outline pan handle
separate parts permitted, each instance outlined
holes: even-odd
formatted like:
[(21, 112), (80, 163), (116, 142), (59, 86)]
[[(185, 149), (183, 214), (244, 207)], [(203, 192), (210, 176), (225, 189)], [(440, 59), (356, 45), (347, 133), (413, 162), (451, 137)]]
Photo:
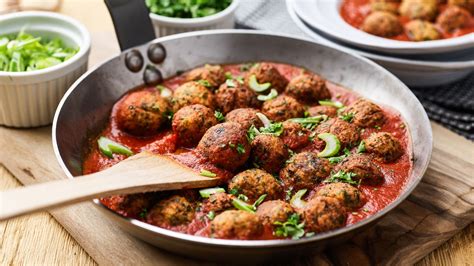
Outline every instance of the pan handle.
[(151, 20), (149, 16), (149, 11), (145, 4), (145, 0), (104, 0), (111, 16), (119, 44), (122, 51), (145, 43), (155, 39), (156, 37)]

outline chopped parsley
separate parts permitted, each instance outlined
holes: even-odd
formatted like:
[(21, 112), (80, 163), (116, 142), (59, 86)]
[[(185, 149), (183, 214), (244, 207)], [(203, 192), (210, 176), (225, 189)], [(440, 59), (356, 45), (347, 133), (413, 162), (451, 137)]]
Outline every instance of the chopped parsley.
[(225, 72), (225, 75), (226, 79), (233, 79), (233, 77), (232, 73), (228, 71), (229, 72)]
[(238, 193), (238, 189), (234, 188), (230, 190), (229, 193), (233, 195), (237, 195)]
[(200, 173), (201, 176), (210, 177), (215, 177), (218, 175), (210, 171), (202, 169)]
[(205, 80), (198, 80), (197, 82), (201, 85), (206, 87), (208, 88), (212, 87), (212, 86), (209, 81)]
[(357, 175), (354, 173), (350, 172), (338, 171), (338, 172), (331, 175), (330, 178), (327, 179), (322, 182), (327, 183), (333, 183), (340, 182), (347, 183), (353, 185), (360, 185), (360, 180), (358, 181), (353, 180), (353, 178)]
[(381, 128), (380, 126), (376, 125), (373, 127), (378, 130), (382, 129)]
[(234, 80), (232, 79), (227, 79), (226, 82), (227, 87), (231, 88), (235, 88), (236, 86), (236, 84)]
[(343, 114), (339, 116), (339, 118), (350, 123), (351, 123), (354, 117), (354, 114), (352, 113), (345, 113), (347, 114)]
[(168, 17), (183, 18), (197, 18), (209, 16), (213, 15), (220, 12), (228, 7), (232, 2), (232, 0), (181, 0), (177, 1), (163, 0), (145, 0), (145, 5), (149, 8), (150, 12), (159, 15)]
[(225, 119), (224, 115), (220, 112), (216, 110), (214, 113), (214, 115), (218, 121), (219, 122), (224, 122), (225, 120)]
[(144, 207), (140, 213), (139, 212), (139, 217), (143, 219), (147, 216), (148, 212), (149, 211), (145, 208)]
[(293, 239), (298, 239), (304, 236), (305, 233), (304, 228), (304, 222), (300, 222), (300, 218), (298, 214), (294, 213), (288, 218), (286, 222), (282, 222), (284, 223), (278, 221), (274, 222), (274, 225), (276, 225), (274, 233), (276, 236), (283, 237), (290, 237)]
[(291, 187), (285, 191), (285, 200), (288, 201), (291, 199), (292, 191), (293, 193), (293, 188)]
[(279, 137), (283, 132), (283, 126), (281, 122), (277, 122), (279, 123), (270, 123), (268, 126), (264, 127), (260, 127), (260, 129), (258, 129), (253, 125), (251, 126), (247, 132), (247, 136), (249, 140), (249, 141), (253, 141), (257, 135), (262, 134), (267, 134)]
[(357, 148), (357, 153), (364, 153), (366, 151), (365, 142), (362, 140), (359, 144)]
[(240, 155), (245, 154), (246, 151), (243, 145), (239, 143), (238, 145), (237, 143), (237, 147), (236, 149), (237, 151)]
[(304, 127), (310, 130), (312, 130), (322, 122), (327, 120), (328, 117), (325, 115), (319, 115), (317, 116), (301, 118), (295, 118), (289, 119), (290, 121), (295, 122), (300, 124)]
[(247, 201), (248, 201), (248, 197), (247, 196), (243, 194), (239, 194), (237, 198), (240, 200)]
[(214, 211), (210, 211), (206, 216), (211, 220), (213, 220), (215, 217), (215, 212)]
[(336, 164), (340, 162), (344, 159), (350, 155), (350, 150), (346, 148), (344, 148), (344, 154), (340, 156), (332, 157), (328, 158), (329, 162), (332, 164)]

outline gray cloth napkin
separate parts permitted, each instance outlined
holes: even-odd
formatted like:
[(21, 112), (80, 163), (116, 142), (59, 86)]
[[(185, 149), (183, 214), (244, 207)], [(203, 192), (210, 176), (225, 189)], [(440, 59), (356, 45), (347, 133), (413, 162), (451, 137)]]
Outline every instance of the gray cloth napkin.
[[(411, 88), (420, 101), (422, 103), (430, 118), (440, 123), (448, 128), (469, 139), (474, 141), (474, 72), (464, 79), (453, 84), (438, 87), (428, 88)], [(283, 33), (309, 38), (309, 36), (302, 32), (292, 20), (286, 9), (286, 4), (284, 0), (241, 0), (241, 4), (236, 12), (237, 24), (238, 28), (257, 29)]]

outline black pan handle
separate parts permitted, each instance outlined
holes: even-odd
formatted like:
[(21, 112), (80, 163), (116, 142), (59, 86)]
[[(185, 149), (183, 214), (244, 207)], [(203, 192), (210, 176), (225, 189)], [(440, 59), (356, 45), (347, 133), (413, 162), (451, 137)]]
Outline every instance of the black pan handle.
[(145, 4), (145, 0), (104, 0), (111, 16), (119, 44), (122, 51), (148, 42), (156, 38), (156, 37), (151, 20), (149, 16), (149, 11)]

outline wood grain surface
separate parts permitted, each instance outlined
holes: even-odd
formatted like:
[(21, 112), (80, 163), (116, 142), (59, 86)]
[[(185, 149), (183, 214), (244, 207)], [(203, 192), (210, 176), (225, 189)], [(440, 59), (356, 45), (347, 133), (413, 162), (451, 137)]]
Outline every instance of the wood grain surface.
[[(408, 264), (417, 261), (444, 242), (473, 220), (473, 172), (474, 144), (433, 123), (435, 142), (432, 164), (424, 181), (411, 197), (392, 213), (383, 219), (378, 226), (356, 238), (353, 243), (328, 252), (324, 255), (317, 254), (305, 259), (306, 263), (314, 265), (346, 264), (348, 259), (356, 255), (361, 263), (368, 259), (360, 247), (365, 248), (376, 262), (391, 264)], [(191, 264), (191, 262), (156, 249), (128, 235), (107, 220), (88, 202), (50, 212), (64, 229), (50, 216), (44, 213), (11, 220), (0, 224), (1, 239), (0, 246), (0, 264), (31, 264), (56, 265), (75, 264), (79, 265), (110, 264), (119, 261), (125, 264)], [(26, 184), (64, 177), (52, 153), (49, 128), (29, 130), (16, 130), (0, 128), (0, 160), (22, 183)], [(92, 33), (93, 45), (91, 56), (91, 64), (95, 64), (118, 52), (109, 16), (100, 0), (66, 0), (63, 6), (62, 12), (80, 19)], [(472, 223), (468, 228), (418, 263), (422, 265), (470, 265), (474, 259), (474, 250), (473, 239), (474, 227)], [(19, 185), (4, 168), (0, 166), (0, 189), (4, 190)]]

